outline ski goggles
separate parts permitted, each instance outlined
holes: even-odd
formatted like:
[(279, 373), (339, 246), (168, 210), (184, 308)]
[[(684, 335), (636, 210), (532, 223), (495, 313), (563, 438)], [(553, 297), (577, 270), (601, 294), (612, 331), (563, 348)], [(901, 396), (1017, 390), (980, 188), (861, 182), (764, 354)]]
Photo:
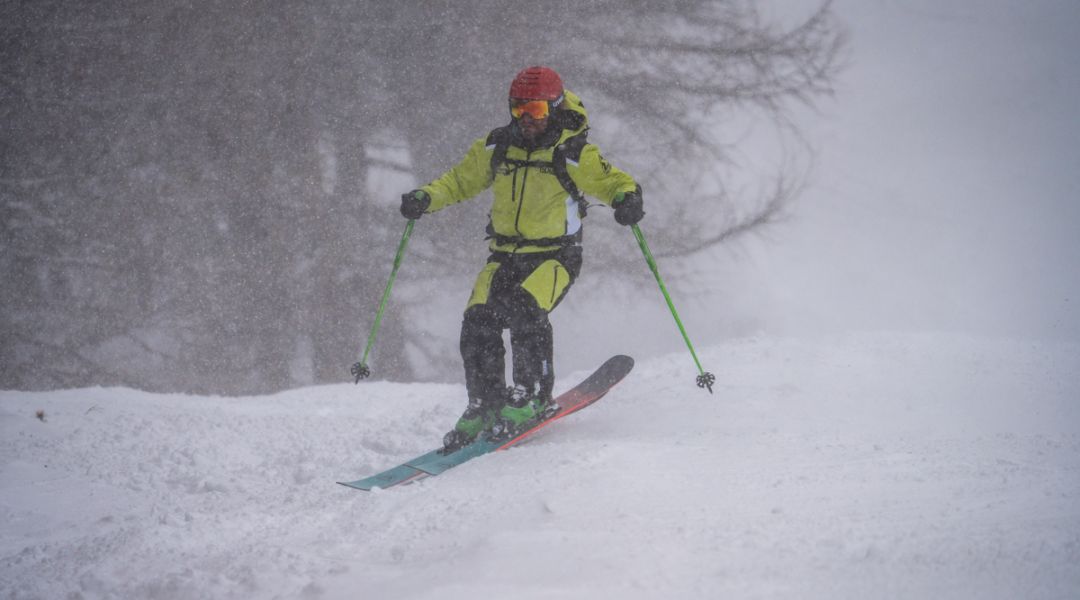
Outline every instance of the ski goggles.
[(550, 113), (550, 105), (548, 101), (544, 100), (510, 99), (510, 111), (514, 119), (520, 119), (523, 115), (528, 114), (535, 120), (541, 120), (547, 118)]

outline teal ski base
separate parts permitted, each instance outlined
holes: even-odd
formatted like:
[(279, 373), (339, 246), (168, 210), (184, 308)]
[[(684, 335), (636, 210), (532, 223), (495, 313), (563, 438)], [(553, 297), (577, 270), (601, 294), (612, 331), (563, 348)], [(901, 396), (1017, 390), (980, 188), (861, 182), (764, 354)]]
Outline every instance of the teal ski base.
[(383, 489), (415, 482), (430, 476), (439, 475), (450, 469), (482, 455), (509, 448), (525, 440), (552, 423), (597, 401), (630, 372), (634, 363), (630, 356), (618, 355), (611, 358), (580, 384), (553, 400), (560, 408), (555, 414), (536, 424), (528, 430), (511, 439), (498, 441), (489, 440), (483, 435), (472, 443), (450, 454), (443, 454), (441, 448), (433, 450), (388, 470), (359, 480), (339, 483), (350, 488), (367, 491), (377, 488)]

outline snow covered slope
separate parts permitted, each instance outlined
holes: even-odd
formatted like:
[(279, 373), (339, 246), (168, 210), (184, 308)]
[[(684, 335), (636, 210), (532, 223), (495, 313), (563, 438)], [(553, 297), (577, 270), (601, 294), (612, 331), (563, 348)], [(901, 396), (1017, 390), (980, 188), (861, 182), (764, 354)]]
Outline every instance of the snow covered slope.
[[(703, 362), (721, 378), (713, 397), (693, 386), (693, 365), (684, 353), (645, 361), (607, 398), (515, 450), (483, 457), (449, 473), (408, 487), (366, 494), (335, 485), (334, 480), (373, 473), (431, 447), (461, 408), (463, 389), (453, 385), (367, 383), (304, 389), (272, 396), (235, 399), (151, 394), (119, 388), (42, 393), (0, 392), (0, 598), (596, 598), (602, 593), (614, 598), (1076, 598), (1080, 589), (1080, 346), (913, 334), (868, 334), (818, 339), (746, 339), (704, 349)], [(585, 374), (564, 369), (559, 390)]]

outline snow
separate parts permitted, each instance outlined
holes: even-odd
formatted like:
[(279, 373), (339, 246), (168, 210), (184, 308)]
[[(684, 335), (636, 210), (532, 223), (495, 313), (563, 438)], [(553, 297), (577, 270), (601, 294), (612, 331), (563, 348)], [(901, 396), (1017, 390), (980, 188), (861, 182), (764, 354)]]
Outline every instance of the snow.
[[(513, 450), (482, 457), (440, 476), (401, 488), (364, 493), (333, 483), (374, 473), (427, 450), (461, 410), (463, 389), (457, 385), (369, 383), (315, 387), (264, 397), (230, 398), (151, 394), (122, 388), (0, 393), (0, 532), (0, 573), (4, 597), (23, 598), (593, 598), (603, 593), (624, 598), (798, 597), (803, 598), (1066, 598), (1080, 595), (1080, 345), (942, 334), (870, 333), (811, 338), (745, 338), (702, 349), (702, 360), (720, 376), (715, 396), (695, 387), (693, 364), (685, 353), (644, 360), (607, 398)], [(560, 376), (559, 390), (586, 375), (584, 371)]]
[[(639, 358), (633, 374), (601, 402), (562, 421), (519, 449), (484, 457), (415, 485), (365, 494), (333, 483), (372, 474), (430, 449), (464, 407), (461, 385), (371, 382), (304, 388), (271, 396), (224, 398), (97, 388), (34, 393), (0, 390), (0, 598), (515, 598), (1045, 598), (1080, 598), (1080, 269), (1076, 98), (1075, 3), (837, 1), (834, 6), (852, 25), (852, 67), (839, 83), (835, 104), (824, 103), (806, 124), (806, 136), (820, 151), (814, 179), (788, 221), (769, 235), (720, 249), (704, 265), (660, 261), (664, 274), (692, 273), (668, 282), (705, 366), (719, 377), (713, 396), (694, 387), (694, 368), (654, 288), (619, 303), (584, 279), (555, 316), (560, 389), (567, 388), (615, 351)], [(433, 324), (454, 340), (460, 308), (456, 301), (446, 321)], [(399, 163), (396, 148), (378, 155)]]

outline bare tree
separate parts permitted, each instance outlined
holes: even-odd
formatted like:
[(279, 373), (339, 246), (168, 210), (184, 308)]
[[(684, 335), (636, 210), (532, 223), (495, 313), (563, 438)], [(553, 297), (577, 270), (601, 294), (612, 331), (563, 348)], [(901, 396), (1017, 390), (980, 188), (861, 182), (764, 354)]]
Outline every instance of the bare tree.
[[(754, 2), (740, 0), (655, 2), (614, 0), (589, 3), (549, 2), (541, 18), (523, 11), (497, 10), (499, 2), (470, 3), (464, 12), (439, 2), (401, 8), (397, 14), (416, 26), (411, 32), (420, 49), (408, 58), (410, 66), (427, 65), (417, 79), (395, 80), (415, 92), (394, 94), (408, 106), (397, 126), (407, 133), (422, 181), (449, 166), (473, 138), (507, 117), (501, 102), (507, 81), (523, 65), (541, 63), (554, 66), (591, 107), (602, 106), (602, 116), (616, 127), (594, 131), (606, 151), (646, 184), (646, 198), (656, 198), (665, 208), (656, 228), (664, 254), (686, 255), (779, 219), (800, 188), (803, 173), (795, 166), (780, 168), (749, 197), (743, 189), (734, 195), (722, 175), (739, 169), (737, 135), (724, 125), (750, 116), (768, 122), (798, 152), (805, 151), (791, 108), (813, 105), (816, 100), (832, 93), (832, 84), (841, 68), (846, 37), (828, 1), (785, 26), (765, 20)], [(433, 256), (446, 258), (447, 269), (461, 261), (461, 232), (475, 233), (486, 209), (482, 201), (451, 216), (440, 215), (441, 242)], [(462, 35), (462, 30), (499, 31), (498, 37), (471, 52), (468, 45), (477, 38)], [(450, 120), (425, 118), (445, 110), (448, 98), (464, 105)], [(484, 54), (485, 59), (462, 66), (459, 61)]]
[(630, 159), (636, 164), (651, 164), (653, 177), (654, 190), (675, 206), (657, 229), (666, 254), (683, 255), (704, 249), (777, 220), (800, 189), (801, 173), (790, 167), (780, 168), (754, 196), (734, 195), (722, 177), (702, 177), (688, 185), (688, 176), (697, 173), (715, 174), (721, 166), (732, 172), (739, 167), (733, 133), (724, 131), (724, 117), (761, 113), (796, 146), (803, 141), (791, 112), (792, 106), (812, 106), (818, 98), (833, 93), (832, 83), (841, 67), (845, 36), (835, 20), (829, 1), (788, 28), (763, 21), (755, 2), (687, 2), (654, 15), (645, 31), (600, 34), (599, 45), (620, 50), (617, 56), (602, 56), (582, 67), (583, 78), (593, 88), (624, 107), (621, 113), (634, 115), (633, 128), (646, 143), (638, 146)]
[[(28, 388), (121, 383), (153, 389), (247, 393), (343, 379), (367, 332), (402, 224), (391, 199), (372, 196), (368, 176), (393, 171), (424, 181), (453, 164), (473, 138), (508, 120), (503, 99), (512, 74), (528, 64), (550, 64), (603, 116), (595, 133), (608, 153), (644, 182), (647, 198), (663, 198), (664, 209), (649, 213), (661, 247), (674, 254), (693, 252), (776, 219), (797, 188), (798, 174), (780, 171), (761, 195), (747, 198), (728, 189), (717, 168), (736, 169), (736, 155), (717, 115), (758, 113), (785, 131), (798, 132), (788, 108), (826, 95), (838, 70), (843, 34), (828, 3), (788, 27), (772, 24), (745, 0), (546, 2), (526, 11), (503, 0), (250, 5), (199, 0), (187, 3), (83, 3), (39, 0), (7, 3), (0, 28), (0, 273), (5, 283), (0, 294), (0, 386)], [(488, 209), (483, 198), (432, 219), (425, 245), (417, 245), (410, 277), (473, 273)], [(380, 336), (380, 376), (415, 379), (404, 353), (412, 332), (402, 318), (408, 306), (394, 304)], [(380, 150), (389, 142), (406, 150), (407, 160), (389, 160)], [(453, 360), (433, 358), (435, 369), (454, 369)], [(607, 252), (602, 233), (592, 243)]]

